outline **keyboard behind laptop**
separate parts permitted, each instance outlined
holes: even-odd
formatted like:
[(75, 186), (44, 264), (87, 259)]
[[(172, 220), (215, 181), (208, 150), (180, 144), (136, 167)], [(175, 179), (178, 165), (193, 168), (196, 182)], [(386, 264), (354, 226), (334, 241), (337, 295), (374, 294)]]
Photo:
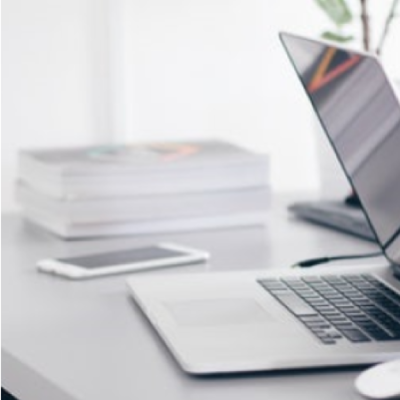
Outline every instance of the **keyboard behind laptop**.
[(284, 306), (324, 344), (333, 345), (342, 340), (348, 340), (354, 343), (362, 343), (374, 341), (383, 341), (400, 340), (400, 295), (386, 285), (369, 274), (361, 275), (333, 275), (321, 277), (313, 276), (299, 278), (295, 277), (278, 279), (270, 278), (258, 281), (262, 287)]
[(357, 207), (347, 205), (342, 201), (311, 201), (307, 202), (299, 202), (289, 206), (289, 211), (298, 217), (309, 221), (355, 235), (364, 239), (372, 241), (376, 240), (361, 209)]

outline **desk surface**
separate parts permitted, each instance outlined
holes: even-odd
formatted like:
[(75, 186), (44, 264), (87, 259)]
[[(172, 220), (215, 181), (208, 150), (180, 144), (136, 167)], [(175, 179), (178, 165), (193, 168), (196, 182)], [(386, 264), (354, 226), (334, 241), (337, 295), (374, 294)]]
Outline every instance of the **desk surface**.
[(254, 227), (238, 229), (207, 231), (161, 236), (132, 237), (72, 242), (63, 242), (26, 223), (17, 215), (4, 215), (3, 220), (2, 296), (2, 386), (21, 400), (89, 400), (130, 399), (217, 400), (294, 399), (361, 399), (352, 387), (359, 369), (346, 369), (276, 373), (263, 373), (207, 378), (192, 377), (181, 371), (159, 338), (128, 294), (125, 284), (126, 275), (79, 282), (74, 282), (37, 273), (34, 266), (38, 258), (61, 257), (139, 246), (166, 240), (209, 250), (213, 258), (208, 266), (177, 267), (147, 274), (165, 274), (166, 280), (171, 273), (220, 271), (254, 269), (285, 268), (300, 259), (323, 255), (370, 252), (376, 249), (374, 244), (290, 218), (286, 211), (286, 199), (274, 199), (268, 228)]

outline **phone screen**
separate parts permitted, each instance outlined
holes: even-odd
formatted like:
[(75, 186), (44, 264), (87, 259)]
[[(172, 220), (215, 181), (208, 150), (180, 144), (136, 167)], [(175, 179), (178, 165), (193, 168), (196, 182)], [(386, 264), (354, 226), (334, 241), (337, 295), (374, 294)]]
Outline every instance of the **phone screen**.
[(142, 262), (154, 260), (166, 259), (188, 254), (179, 251), (163, 248), (156, 246), (150, 246), (150, 247), (106, 253), (86, 256), (69, 258), (57, 259), (62, 263), (75, 265), (87, 269), (93, 269), (128, 264), (132, 264), (138, 262)]

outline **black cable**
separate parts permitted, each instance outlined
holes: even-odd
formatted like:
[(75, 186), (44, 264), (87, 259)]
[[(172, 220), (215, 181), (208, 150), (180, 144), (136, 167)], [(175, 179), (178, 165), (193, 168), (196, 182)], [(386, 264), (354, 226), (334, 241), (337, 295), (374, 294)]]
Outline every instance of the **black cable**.
[(327, 257), (323, 257), (310, 259), (301, 261), (293, 265), (292, 268), (298, 267), (303, 268), (308, 268), (317, 265), (334, 261), (345, 260), (355, 259), (370, 258), (381, 256), (383, 256), (383, 252), (374, 252), (376, 253), (372, 253), (353, 255), (346, 255)]

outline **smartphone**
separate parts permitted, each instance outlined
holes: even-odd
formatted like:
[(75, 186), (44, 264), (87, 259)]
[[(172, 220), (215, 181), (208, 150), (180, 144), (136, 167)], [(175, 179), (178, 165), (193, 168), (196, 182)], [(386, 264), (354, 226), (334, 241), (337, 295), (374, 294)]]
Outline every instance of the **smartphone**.
[(70, 258), (50, 259), (40, 260), (37, 264), (38, 271), (58, 275), (72, 279), (86, 279), (88, 278), (144, 270), (188, 264), (206, 261), (210, 256), (207, 252), (190, 248), (172, 243), (161, 243), (156, 245), (145, 247), (106, 253), (101, 253)]

